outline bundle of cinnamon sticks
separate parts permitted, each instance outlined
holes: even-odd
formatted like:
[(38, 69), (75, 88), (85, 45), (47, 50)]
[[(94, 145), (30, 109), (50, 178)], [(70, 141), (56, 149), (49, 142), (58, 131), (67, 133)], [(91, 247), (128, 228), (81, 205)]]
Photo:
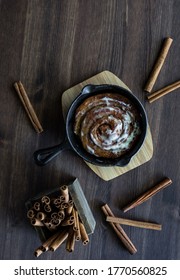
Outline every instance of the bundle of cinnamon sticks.
[[(118, 237), (124, 245), (128, 251), (132, 254), (134, 254), (138, 251), (134, 245), (121, 226), (121, 225), (125, 225), (154, 230), (160, 230), (162, 229), (162, 225), (155, 223), (146, 222), (127, 219), (116, 217), (115, 216), (110, 208), (107, 204), (106, 204), (101, 207), (101, 208), (104, 213), (106, 217), (106, 221), (110, 224), (113, 229)], [(172, 181), (170, 178), (166, 177), (153, 187), (141, 195), (125, 207), (123, 208), (123, 212), (126, 212), (136, 207), (145, 202), (153, 196), (170, 185), (171, 183), (172, 185)]]
[(84, 245), (88, 244), (89, 238), (83, 223), (82, 222), (69, 192), (67, 184), (60, 187), (59, 194), (55, 196), (53, 194), (50, 196), (45, 195), (33, 203), (32, 207), (27, 211), (27, 216), (31, 223), (35, 227), (44, 227), (50, 232), (50, 237), (41, 245), (35, 250), (34, 254), (37, 258), (39, 256), (44, 252), (49, 251), (55, 251), (66, 239), (66, 250), (69, 252), (74, 252), (75, 242), (81, 240)]
[(144, 90), (148, 93), (147, 98), (150, 104), (151, 103), (155, 101), (169, 93), (179, 88), (180, 88), (180, 80), (177, 81), (158, 90), (154, 92), (152, 92), (152, 90), (163, 66), (165, 62), (167, 56), (171, 46), (173, 39), (168, 37), (164, 39), (160, 52), (157, 58), (153, 68), (146, 84)]

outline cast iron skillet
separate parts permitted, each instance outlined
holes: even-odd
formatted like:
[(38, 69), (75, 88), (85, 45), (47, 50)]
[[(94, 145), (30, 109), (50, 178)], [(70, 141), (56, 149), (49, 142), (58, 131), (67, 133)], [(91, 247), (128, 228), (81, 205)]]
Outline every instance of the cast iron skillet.
[[(86, 161), (92, 164), (100, 166), (124, 166), (128, 164), (133, 156), (135, 155), (142, 145), (144, 141), (146, 135), (147, 125), (147, 117), (144, 109), (142, 105), (138, 99), (129, 91), (119, 86), (115, 85), (104, 84), (100, 85), (91, 85), (91, 84), (84, 87), (80, 93), (76, 98), (71, 105), (67, 114), (66, 121), (66, 136), (64, 140), (61, 144), (43, 149), (38, 150), (34, 152), (34, 159), (37, 165), (43, 166), (50, 162), (54, 158), (60, 153), (64, 150), (71, 149), (75, 151), (78, 155)], [(93, 95), (98, 94), (103, 92), (118, 93), (130, 99), (139, 111), (141, 118), (141, 128), (142, 132), (137, 143), (132, 149), (122, 156), (114, 159), (109, 159), (97, 157), (87, 152), (83, 147), (78, 138), (73, 131), (74, 122), (74, 118), (75, 112), (78, 106), (87, 98)]]

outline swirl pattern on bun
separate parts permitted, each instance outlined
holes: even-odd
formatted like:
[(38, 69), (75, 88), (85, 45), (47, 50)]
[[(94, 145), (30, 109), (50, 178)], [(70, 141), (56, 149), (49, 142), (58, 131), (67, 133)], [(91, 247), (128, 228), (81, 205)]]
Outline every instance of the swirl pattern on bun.
[(138, 139), (141, 133), (140, 124), (140, 116), (136, 108), (130, 100), (122, 95), (114, 93), (102, 93), (89, 97), (83, 101), (81, 105), (77, 109), (75, 114), (74, 133), (79, 137), (82, 144), (85, 150), (89, 153), (94, 155), (98, 157), (109, 158), (115, 158), (119, 157), (131, 149), (134, 145)]

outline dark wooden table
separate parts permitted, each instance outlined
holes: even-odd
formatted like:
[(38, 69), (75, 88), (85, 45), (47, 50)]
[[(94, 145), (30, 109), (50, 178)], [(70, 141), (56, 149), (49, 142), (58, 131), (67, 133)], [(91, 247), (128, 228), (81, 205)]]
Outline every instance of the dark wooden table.
[[(33, 253), (35, 248), (39, 246), (39, 239), (26, 217), (25, 201), (41, 192), (45, 192), (69, 181), (73, 178), (78, 177), (86, 197), (96, 220), (96, 228), (94, 234), (90, 236), (90, 242), (86, 247), (77, 242), (74, 253), (67, 253), (63, 247), (54, 253), (45, 253), (38, 259), (180, 259), (180, 210), (179, 206), (180, 196), (180, 126), (179, 89), (149, 105), (143, 89), (161, 46), (164, 38), (169, 37), (173, 38), (173, 42), (164, 65), (153, 89), (158, 89), (176, 81), (180, 78), (180, 62), (179, 57), (180, 35), (180, 1), (107, 0), (64, 0), (58, 1), (39, 0), (35, 1), (13, 0), (0, 0), (0, 93), (1, 97), (0, 108), (1, 113), (0, 122), (0, 249), (0, 259), (34, 259)], [(152, 133), (154, 149), (153, 158), (147, 163), (121, 176), (107, 182), (98, 177), (79, 157), (72, 152), (65, 152), (44, 168), (34, 164), (32, 156), (34, 151), (40, 148), (57, 144), (64, 139), (64, 125), (61, 107), (61, 96), (65, 90), (105, 69), (111, 71), (127, 84), (144, 105), (147, 112), (149, 123)], [(133, 256), (124, 248), (111, 228), (106, 221), (100, 206), (106, 202), (117, 216), (159, 223), (163, 225), (162, 232), (124, 226), (123, 227), (139, 251)], [(22, 81), (44, 129), (43, 134), (37, 134), (30, 123), (19, 99), (13, 88), (13, 83), (18, 80)], [(172, 185), (135, 209), (123, 214), (121, 208), (140, 194), (153, 186), (165, 176), (169, 177), (174, 181)]]

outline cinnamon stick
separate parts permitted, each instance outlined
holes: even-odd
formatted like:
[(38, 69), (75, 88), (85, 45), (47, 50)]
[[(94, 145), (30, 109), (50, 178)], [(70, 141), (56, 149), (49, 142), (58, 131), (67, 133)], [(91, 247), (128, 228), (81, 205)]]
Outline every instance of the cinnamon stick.
[(48, 218), (46, 217), (43, 222), (43, 223), (47, 228), (48, 229), (51, 231), (51, 222), (50, 218)]
[(53, 222), (52, 224), (52, 221), (50, 221), (48, 227), (49, 230), (53, 232), (54, 231), (57, 229), (57, 224), (56, 226)]
[(60, 233), (59, 234), (57, 238), (51, 243), (49, 249), (54, 252), (66, 239), (68, 237), (68, 233), (67, 230), (65, 230)]
[[(131, 254), (135, 254), (137, 251), (137, 250), (127, 235), (123, 229), (119, 224), (110, 222), (109, 224), (110, 224), (116, 233), (119, 238), (127, 249)], [(103, 211), (107, 218), (107, 216), (113, 216), (114, 218), (114, 214), (113, 213), (107, 204), (105, 204), (105, 205), (101, 207)]]
[(64, 195), (62, 195), (58, 198), (60, 199), (59, 202), (65, 202), (65, 198), (66, 199)]
[(50, 213), (52, 210), (50, 205), (49, 204), (45, 204), (44, 209), (46, 212)]
[(68, 237), (67, 236), (66, 249), (67, 251), (72, 252), (74, 251), (75, 243), (75, 233), (72, 227), (70, 227)]
[(61, 199), (60, 198), (56, 198), (54, 199), (53, 199), (52, 203), (53, 201), (53, 204), (57, 207), (55, 208), (60, 208), (61, 204)]
[(58, 232), (56, 233), (49, 238), (43, 243), (41, 247), (43, 251), (48, 251), (49, 249), (50, 244), (58, 237), (60, 233)]
[(32, 218), (31, 220), (31, 224), (34, 226), (44, 226), (44, 225), (40, 220), (36, 218)]
[(38, 248), (37, 248), (34, 253), (35, 257), (38, 257), (44, 252), (42, 246)]
[(30, 209), (29, 211), (28, 209), (27, 216), (27, 217), (31, 219), (32, 218), (35, 216), (34, 210)]
[(62, 221), (65, 217), (65, 213), (63, 209), (59, 211), (58, 214), (59, 217)]
[(106, 221), (110, 222), (117, 223), (124, 225), (132, 226), (142, 228), (156, 230), (160, 230), (162, 229), (162, 225), (154, 223), (146, 222), (142, 221), (138, 221), (134, 220), (121, 218), (117, 217), (107, 216), (106, 219)]
[(51, 215), (51, 218), (53, 218), (57, 219), (58, 217), (58, 213), (57, 212), (53, 212)]
[(66, 211), (67, 215), (70, 215), (72, 213), (73, 207), (73, 200), (69, 200), (68, 204), (68, 208), (67, 206)]
[(166, 178), (164, 179), (159, 183), (149, 190), (144, 193), (132, 202), (125, 207), (123, 209), (124, 212), (130, 211), (129, 210), (134, 208), (146, 201), (150, 198), (156, 194), (161, 190), (162, 190), (168, 186), (172, 183), (172, 180), (170, 178)]
[(73, 226), (74, 231), (75, 229), (76, 240), (77, 241), (78, 241), (82, 238), (81, 237), (80, 227), (79, 222), (80, 224), (78, 212), (76, 209), (76, 222), (73, 224), (75, 224), (75, 228)]
[(151, 92), (154, 85), (156, 81), (162, 67), (164, 63), (168, 53), (171, 45), (173, 41), (174, 40), (170, 38), (166, 38), (163, 43), (161, 50), (154, 66), (152, 71), (150, 75), (147, 83), (144, 89), (145, 91), (150, 92)]
[(180, 81), (178, 81), (165, 87), (153, 93), (148, 96), (147, 97), (148, 101), (151, 103), (155, 101), (169, 93), (179, 88), (180, 86)]
[(58, 217), (56, 218), (52, 218), (50, 221), (51, 224), (57, 227), (61, 222), (60, 218)]
[(67, 204), (69, 200), (69, 193), (68, 186), (66, 185), (64, 185), (60, 187), (61, 192), (62, 194), (65, 198), (64, 202), (65, 201)]
[(41, 222), (42, 221), (46, 218), (46, 214), (42, 212), (38, 212), (36, 216), (37, 216), (37, 220), (38, 218)]
[(74, 224), (74, 218), (75, 217), (71, 216), (66, 218), (61, 222), (61, 226), (68, 226)]
[(39, 202), (35, 202), (33, 206), (33, 207), (36, 211), (40, 211), (40, 203)]
[(81, 238), (83, 245), (84, 245), (88, 244), (89, 240), (89, 238), (85, 228), (82, 222), (80, 220), (79, 222), (79, 226), (80, 230)]
[(36, 132), (40, 133), (43, 132), (43, 129), (33, 108), (33, 107), (29, 99), (22, 83), (19, 81), (14, 83), (14, 87), (24, 107), (31, 122), (36, 131)]
[(46, 204), (50, 204), (50, 198), (48, 196), (44, 196), (41, 198), (41, 202)]
[(74, 222), (73, 229), (75, 232), (75, 237), (76, 241), (79, 241), (81, 238), (80, 227), (80, 223), (79, 218), (78, 211), (73, 208), (74, 216)]
[(64, 202), (63, 202), (59, 205), (61, 206), (57, 208), (63, 209), (68, 208), (68, 203)]
[(72, 214), (74, 218), (74, 222), (73, 229), (74, 231), (78, 231), (79, 225), (79, 221), (78, 214), (77, 209), (76, 211), (73, 207)]

